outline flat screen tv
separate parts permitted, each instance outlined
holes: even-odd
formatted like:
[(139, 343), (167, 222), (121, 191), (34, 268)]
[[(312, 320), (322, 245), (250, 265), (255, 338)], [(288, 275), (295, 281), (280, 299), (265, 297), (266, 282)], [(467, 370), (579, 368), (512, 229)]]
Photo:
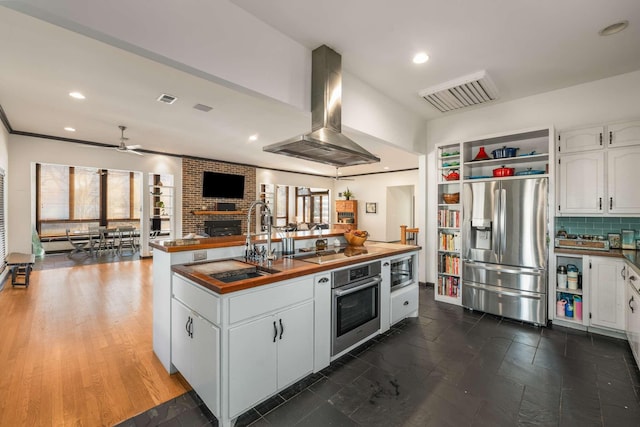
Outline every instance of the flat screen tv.
[(244, 199), (244, 191), (245, 177), (242, 175), (229, 174), (205, 171), (203, 174), (202, 196), (205, 197), (226, 198), (233, 199)]

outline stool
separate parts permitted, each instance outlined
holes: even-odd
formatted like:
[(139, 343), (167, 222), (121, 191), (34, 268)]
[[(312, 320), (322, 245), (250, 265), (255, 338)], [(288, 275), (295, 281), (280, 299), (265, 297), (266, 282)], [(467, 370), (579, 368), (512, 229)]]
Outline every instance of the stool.
[(29, 285), (29, 278), (32, 267), (35, 262), (35, 257), (33, 254), (11, 253), (6, 258), (5, 263), (11, 268), (12, 286), (21, 285), (28, 287)]

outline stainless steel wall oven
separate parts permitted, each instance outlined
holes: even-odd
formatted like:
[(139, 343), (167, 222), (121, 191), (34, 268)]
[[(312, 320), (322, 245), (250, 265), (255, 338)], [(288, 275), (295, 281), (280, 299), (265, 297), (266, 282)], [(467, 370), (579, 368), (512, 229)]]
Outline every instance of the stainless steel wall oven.
[(332, 321), (331, 354), (333, 356), (347, 349), (361, 340), (379, 331), (380, 327), (380, 296), (381, 270), (380, 262), (379, 261), (332, 272)]

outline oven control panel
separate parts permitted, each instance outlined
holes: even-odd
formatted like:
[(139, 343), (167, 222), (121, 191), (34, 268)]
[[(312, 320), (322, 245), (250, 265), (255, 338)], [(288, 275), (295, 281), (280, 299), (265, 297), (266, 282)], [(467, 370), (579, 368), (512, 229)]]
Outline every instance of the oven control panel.
[(376, 261), (359, 266), (349, 268), (335, 271), (332, 273), (333, 277), (332, 284), (333, 289), (356, 281), (379, 275), (381, 272), (381, 266), (380, 261)]

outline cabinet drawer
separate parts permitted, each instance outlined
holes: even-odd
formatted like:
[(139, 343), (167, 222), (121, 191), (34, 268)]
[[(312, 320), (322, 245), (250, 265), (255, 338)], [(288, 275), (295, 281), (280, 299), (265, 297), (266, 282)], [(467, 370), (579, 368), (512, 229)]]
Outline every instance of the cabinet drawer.
[(200, 286), (186, 280), (180, 276), (173, 274), (173, 296), (182, 302), (191, 309), (199, 314), (204, 318), (215, 324), (220, 324), (220, 301), (218, 297), (201, 288)]
[(259, 290), (230, 298), (229, 303), (229, 322), (233, 323), (284, 308), (313, 298), (314, 293), (313, 286), (313, 278), (309, 278), (301, 280), (263, 290)]
[(417, 284), (413, 284), (405, 287), (391, 294), (391, 324), (394, 324), (408, 316), (409, 314), (418, 309), (419, 288)]

